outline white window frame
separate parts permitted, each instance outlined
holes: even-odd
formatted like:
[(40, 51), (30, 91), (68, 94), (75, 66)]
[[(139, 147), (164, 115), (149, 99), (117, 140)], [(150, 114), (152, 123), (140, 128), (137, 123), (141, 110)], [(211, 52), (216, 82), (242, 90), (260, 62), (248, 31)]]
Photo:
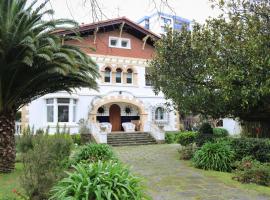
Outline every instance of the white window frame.
[(127, 79), (128, 81), (128, 75), (129, 75), (128, 71), (129, 69), (127, 70), (126, 79), (126, 83), (132, 85), (133, 83), (134, 78), (133, 77), (134, 72), (133, 71), (134, 70), (130, 69), (132, 72), (131, 73), (131, 83), (128, 83)]
[(105, 67), (104, 72), (104, 78), (103, 82), (106, 84), (108, 84), (112, 83), (112, 70), (109, 66), (108, 68), (110, 69), (110, 82), (106, 82), (105, 80), (106, 76), (106, 68), (108, 67)]
[[(78, 99), (74, 98), (66, 97), (54, 97), (52, 98), (47, 98), (45, 99), (46, 109), (46, 123), (49, 125), (54, 125), (58, 123), (59, 125), (68, 124), (75, 124), (76, 122), (77, 115), (77, 111)], [(60, 105), (68, 106), (68, 122), (59, 122), (58, 119), (58, 106), (62, 106)], [(48, 121), (47, 112), (48, 114), (48, 106), (53, 106), (53, 121), (51, 122)], [(58, 103), (57, 99), (62, 99), (60, 98), (69, 99), (69, 103)], [(53, 99), (53, 103), (51, 103), (47, 104), (47, 100), (49, 99)], [(74, 112), (75, 110), (75, 114)]]
[[(131, 49), (131, 40), (128, 38), (124, 38), (109, 36), (109, 47), (115, 48), (130, 49)], [(115, 40), (117, 41), (116, 46), (112, 45), (111, 44), (111, 40)], [(126, 41), (127, 43), (127, 47), (123, 47), (122, 45), (122, 41)]]
[[(122, 68), (117, 68), (115, 72), (115, 84), (122, 84), (123, 82), (123, 73), (124, 73)], [(117, 72), (118, 74), (117, 69), (121, 69), (121, 82), (120, 83), (116, 81), (117, 79)]]

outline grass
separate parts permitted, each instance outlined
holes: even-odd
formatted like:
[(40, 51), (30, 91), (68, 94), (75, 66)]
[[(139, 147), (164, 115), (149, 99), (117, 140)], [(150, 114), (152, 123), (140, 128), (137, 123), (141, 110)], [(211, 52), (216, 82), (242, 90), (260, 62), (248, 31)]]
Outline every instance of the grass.
[(16, 196), (12, 191), (15, 189), (21, 192), (19, 181), (19, 178), (22, 172), (23, 168), (23, 167), (22, 163), (16, 163), (14, 172), (13, 172), (9, 174), (0, 174), (0, 199), (11, 199), (16, 197)]
[(208, 170), (204, 170), (198, 169), (193, 167), (191, 161), (185, 161), (188, 166), (192, 167), (206, 176), (215, 178), (220, 181), (221, 181), (225, 184), (231, 186), (245, 190), (254, 191), (258, 192), (259, 194), (266, 195), (270, 196), (270, 187), (258, 185), (256, 184), (244, 184), (232, 179), (232, 177), (235, 175), (232, 173), (223, 172)]

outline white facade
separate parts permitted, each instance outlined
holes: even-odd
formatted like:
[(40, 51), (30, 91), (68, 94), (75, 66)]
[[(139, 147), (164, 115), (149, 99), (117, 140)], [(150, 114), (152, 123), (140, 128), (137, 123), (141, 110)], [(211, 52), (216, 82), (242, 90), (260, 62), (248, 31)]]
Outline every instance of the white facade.
[(138, 24), (151, 31), (157, 34), (161, 35), (166, 33), (166, 31), (165, 27), (168, 27), (173, 29), (174, 30), (180, 30), (184, 24), (188, 27), (186, 28), (190, 28), (190, 25), (191, 21), (187, 19), (183, 18), (179, 16), (166, 14), (166, 13), (157, 12), (149, 16), (146, 16), (139, 20), (138, 23)]
[(239, 122), (238, 121), (231, 118), (224, 118), (223, 120), (223, 124), (222, 128), (226, 128), (224, 129), (228, 130), (229, 134), (232, 135), (237, 135), (241, 133), (241, 126)]
[[(50, 133), (56, 132), (57, 123), (60, 127), (60, 131), (65, 126), (72, 133), (79, 133), (79, 127), (78, 123), (80, 119), (88, 120), (89, 124), (103, 120), (108, 121), (110, 105), (116, 104), (120, 107), (122, 120), (128, 121), (132, 118), (143, 122), (143, 127), (141, 127), (141, 131), (148, 131), (150, 123), (162, 123), (165, 130), (177, 130), (178, 124), (178, 116), (175, 111), (168, 110), (164, 103), (168, 102), (164, 98), (162, 94), (156, 95), (154, 93), (151, 86), (146, 86), (145, 81), (145, 70), (147, 66), (145, 59), (141, 59), (121, 57), (97, 55), (90, 55), (93, 60), (98, 64), (99, 68), (105, 67), (108, 62), (112, 68), (113, 67), (121, 66), (124, 69), (132, 65), (134, 71), (136, 71), (137, 75), (133, 75), (132, 83), (104, 83), (102, 78), (98, 80), (99, 86), (99, 91), (91, 90), (87, 88), (76, 89), (72, 94), (65, 92), (59, 92), (45, 95), (30, 103), (28, 107), (29, 113), (29, 124), (31, 128), (33, 125), (35, 130), (40, 129), (46, 129), (49, 125), (50, 129)], [(161, 114), (156, 112), (156, 108), (164, 108), (162, 116)], [(105, 112), (101, 113), (96, 112), (97, 106), (102, 108)], [(126, 108), (130, 109), (130, 113), (126, 113)], [(94, 119), (90, 117), (94, 115)], [(111, 79), (115, 78), (113, 75)], [(144, 110), (142, 115), (142, 109)], [(135, 83), (135, 78), (137, 79)]]

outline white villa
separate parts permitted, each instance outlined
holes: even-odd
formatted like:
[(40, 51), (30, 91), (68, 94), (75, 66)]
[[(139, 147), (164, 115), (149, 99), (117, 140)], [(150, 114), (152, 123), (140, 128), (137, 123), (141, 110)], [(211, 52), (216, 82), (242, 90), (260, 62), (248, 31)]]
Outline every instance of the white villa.
[[(78, 133), (78, 123), (80, 119), (87, 120), (90, 128), (93, 134), (97, 134), (103, 130), (108, 132), (133, 131), (149, 132), (159, 126), (163, 129), (172, 131), (179, 129), (179, 117), (176, 111), (168, 109), (165, 105), (166, 101), (163, 96), (163, 94), (155, 95), (152, 89), (147, 73), (148, 61), (152, 58), (154, 51), (154, 42), (160, 38), (157, 35), (129, 20), (124, 17), (86, 25), (80, 26), (80, 32), (84, 40), (84, 45), (88, 45), (94, 47), (96, 51), (88, 50), (86, 52), (98, 65), (101, 77), (98, 81), (99, 91), (86, 88), (77, 89), (71, 94), (64, 92), (59, 92), (46, 95), (32, 102), (27, 106), (22, 109), (22, 126), (34, 126), (35, 130), (40, 128), (45, 130), (48, 125), (51, 133), (55, 133), (57, 124), (61, 127), (66, 127), (72, 133)], [(73, 34), (72, 32), (64, 31), (58, 34)], [(74, 44), (78, 41), (66, 41), (65, 42)]]

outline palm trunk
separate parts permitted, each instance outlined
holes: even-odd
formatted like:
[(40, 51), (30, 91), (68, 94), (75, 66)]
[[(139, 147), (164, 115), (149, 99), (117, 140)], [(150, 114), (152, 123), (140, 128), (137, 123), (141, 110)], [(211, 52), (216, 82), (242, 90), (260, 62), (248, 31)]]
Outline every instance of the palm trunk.
[(12, 113), (0, 113), (0, 173), (9, 173), (14, 169), (15, 163), (16, 152), (15, 147), (15, 138), (14, 134), (15, 130), (15, 115)]

